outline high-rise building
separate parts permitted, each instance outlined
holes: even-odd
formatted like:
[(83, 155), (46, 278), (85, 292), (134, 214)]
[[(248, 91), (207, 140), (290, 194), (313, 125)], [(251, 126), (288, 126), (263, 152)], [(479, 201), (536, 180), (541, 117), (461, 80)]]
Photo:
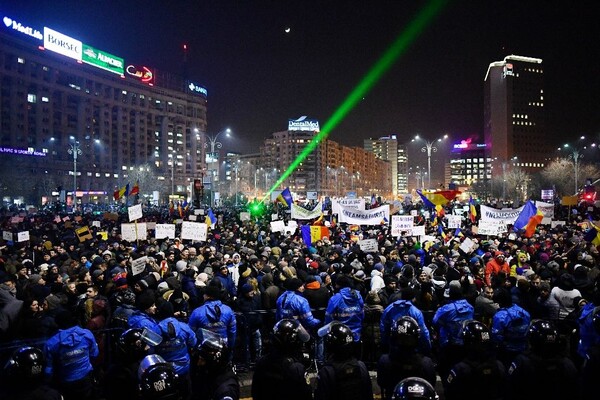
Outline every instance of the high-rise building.
[(537, 58), (509, 55), (502, 61), (494, 62), (489, 65), (484, 81), (485, 90), (484, 109), (484, 134), (486, 147), (489, 157), (496, 163), (506, 162), (510, 160), (516, 160), (515, 165), (521, 167), (530, 172), (539, 171), (546, 163), (552, 147), (550, 142), (546, 136), (545, 125), (546, 117), (545, 112), (544, 85), (542, 60)]
[(166, 201), (166, 195), (174, 193), (186, 196), (194, 178), (199, 178), (205, 168), (204, 136), (196, 133), (206, 131), (207, 93), (203, 87), (182, 77), (157, 70), (105, 52), (47, 27), (36, 27), (5, 15), (0, 28), (0, 144), (3, 182), (11, 181), (13, 196), (22, 195), (37, 203), (44, 196), (48, 196), (59, 187), (69, 192), (74, 191), (86, 201), (109, 201), (114, 190), (128, 183), (133, 187), (143, 171), (149, 177), (140, 188), (141, 195), (160, 191), (162, 201)]
[(373, 139), (369, 138), (364, 140), (364, 149), (375, 154), (378, 159), (389, 161), (390, 172), (392, 177), (392, 192), (395, 198), (400, 194), (408, 192), (408, 163), (407, 150), (404, 144), (399, 144), (396, 135), (391, 135)]
[(486, 154), (486, 143), (475, 143), (469, 139), (453, 144), (450, 161), (448, 165), (449, 177), (446, 182), (450, 185), (455, 185), (456, 189), (467, 190), (472, 187), (477, 187), (480, 193), (489, 193), (488, 188), (490, 184), (492, 171), (490, 159)]

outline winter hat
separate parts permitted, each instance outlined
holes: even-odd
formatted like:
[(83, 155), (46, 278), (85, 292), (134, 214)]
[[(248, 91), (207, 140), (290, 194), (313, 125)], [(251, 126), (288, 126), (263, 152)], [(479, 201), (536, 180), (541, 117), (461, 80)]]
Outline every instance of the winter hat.
[(169, 286), (167, 282), (163, 281), (164, 282), (159, 283), (157, 289), (160, 295), (161, 294), (162, 294), (169, 290), (170, 290)]
[(205, 291), (205, 295), (213, 299), (219, 299), (221, 296), (221, 290), (219, 286), (215, 285), (207, 285)]
[(174, 313), (174, 308), (172, 303), (168, 301), (164, 301), (157, 307), (156, 316), (158, 320), (163, 320), (170, 317), (173, 317)]
[(33, 274), (29, 276), (29, 284), (36, 284), (42, 279), (41, 275), (37, 274)]
[(206, 273), (202, 272), (203, 273), (199, 273), (197, 277), (196, 276), (195, 285), (197, 287), (202, 287), (206, 286), (206, 282), (208, 281), (208, 276)]
[(48, 309), (50, 310), (55, 309), (61, 306), (61, 299), (57, 296), (53, 294), (49, 294), (45, 299), (45, 300), (48, 304)]
[(177, 261), (175, 268), (176, 267), (177, 272), (184, 272), (187, 268), (187, 262), (183, 260), (181, 260)]
[(365, 278), (365, 272), (362, 270), (360, 270), (356, 272), (354, 276), (356, 276), (354, 277), (361, 280)]
[(373, 268), (378, 271), (382, 272), (384, 268), (382, 264), (380, 263), (376, 263)]
[(294, 291), (298, 289), (303, 286), (303, 282), (299, 279), (294, 277), (294, 278), (287, 279), (284, 284), (284, 286), (286, 290)]
[(144, 311), (151, 307), (151, 306), (155, 304), (155, 299), (153, 294), (149, 293), (144, 293), (137, 298), (136, 304), (137, 308), (143, 311)]
[(243, 294), (247, 294), (253, 291), (254, 290), (253, 286), (249, 283), (245, 283), (241, 288), (241, 293)]

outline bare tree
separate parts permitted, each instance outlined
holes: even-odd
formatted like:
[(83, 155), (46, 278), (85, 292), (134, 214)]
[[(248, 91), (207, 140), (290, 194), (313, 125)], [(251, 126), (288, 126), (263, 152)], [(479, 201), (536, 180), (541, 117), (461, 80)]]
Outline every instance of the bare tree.
[(553, 161), (546, 167), (542, 173), (543, 178), (550, 184), (554, 186), (558, 195), (572, 195), (575, 190), (575, 176), (577, 176), (577, 188), (581, 188), (584, 184), (586, 179), (589, 178), (595, 179), (600, 178), (600, 169), (595, 165), (587, 163), (585, 164), (577, 163), (577, 175), (575, 172), (575, 166), (572, 160), (562, 158)]
[(528, 196), (528, 187), (530, 179), (530, 175), (520, 168), (518, 167), (514, 167), (507, 171), (505, 176), (506, 182), (506, 198), (512, 198), (514, 206), (520, 205)]

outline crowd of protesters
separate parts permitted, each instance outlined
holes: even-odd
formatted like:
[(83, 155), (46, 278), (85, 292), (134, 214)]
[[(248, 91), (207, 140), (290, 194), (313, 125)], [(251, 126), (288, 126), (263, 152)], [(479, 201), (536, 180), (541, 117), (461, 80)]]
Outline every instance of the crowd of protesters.
[[(70, 391), (69, 382), (83, 378), (102, 383), (114, 358), (114, 345), (119, 335), (129, 328), (145, 328), (167, 338), (185, 341), (184, 352), (164, 342), (154, 350), (174, 365), (179, 376), (188, 377), (183, 390), (194, 391), (189, 374), (191, 349), (201, 343), (207, 329), (221, 336), (238, 370), (253, 369), (262, 355), (274, 323), (285, 318), (297, 319), (314, 338), (314, 356), (320, 367), (326, 360), (316, 330), (335, 319), (350, 327), (356, 351), (371, 366), (390, 348), (390, 326), (401, 316), (410, 316), (420, 325), (419, 352), (435, 360), (438, 374), (445, 383), (463, 354), (459, 322), (476, 319), (488, 327), (498, 360), (509, 374), (514, 360), (528, 350), (527, 331), (532, 320), (541, 319), (554, 322), (561, 337), (560, 353), (570, 359), (577, 370), (582, 372), (587, 359), (597, 356), (600, 333), (583, 327), (586, 319), (596, 313), (600, 258), (597, 246), (584, 238), (587, 206), (577, 215), (557, 205), (555, 212), (567, 223), (551, 228), (541, 224), (530, 239), (511, 231), (497, 237), (472, 234), (469, 219), (464, 217), (462, 229), (445, 229), (442, 217), (435, 221), (417, 215), (415, 224), (425, 224), (434, 241), (420, 242), (418, 237), (391, 237), (389, 226), (352, 226), (329, 223), (330, 235), (307, 247), (299, 233), (270, 232), (269, 220), (274, 210), (264, 213), (270, 217), (240, 221), (238, 209), (213, 209), (220, 221), (209, 230), (206, 242), (154, 238), (151, 230), (147, 240), (128, 242), (120, 237), (120, 224), (127, 222), (126, 215), (73, 214), (69, 215), (15, 213), (4, 210), (1, 227), (4, 232), (29, 232), (28, 242), (2, 242), (0, 249), (0, 342), (7, 350), (23, 343), (36, 343), (44, 349), (48, 364), (46, 371), (56, 389)], [(80, 375), (71, 380), (51, 361), (62, 332), (72, 332), (72, 340), (87, 341), (90, 363), (78, 369)], [(166, 223), (186, 217), (165, 209), (161, 212), (146, 212), (144, 221)], [(379, 250), (367, 254), (360, 249), (359, 240), (376, 238)], [(132, 261), (146, 256), (145, 270), (133, 273)], [(88, 225), (92, 237), (81, 241), (74, 230)], [(467, 254), (460, 245), (467, 237), (476, 244)]]

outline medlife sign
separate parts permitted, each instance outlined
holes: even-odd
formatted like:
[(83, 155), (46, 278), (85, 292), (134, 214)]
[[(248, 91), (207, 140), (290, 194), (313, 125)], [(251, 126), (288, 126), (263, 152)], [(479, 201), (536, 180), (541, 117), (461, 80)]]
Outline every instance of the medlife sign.
[(316, 120), (311, 120), (307, 119), (307, 116), (303, 116), (295, 120), (291, 120), (293, 119), (288, 120), (288, 131), (313, 131), (318, 132), (320, 131), (319, 122)]
[(82, 42), (46, 27), (44, 27), (44, 48), (48, 50), (52, 51), (73, 59), (80, 61), (82, 60)]
[(20, 22), (15, 20), (8, 16), (4, 16), (3, 21), (4, 25), (8, 28), (36, 39), (40, 41), (43, 40), (43, 35), (40, 31), (29, 26), (24, 25)]
[(118, 57), (97, 49), (85, 44), (83, 44), (82, 60), (83, 62), (107, 71), (120, 75), (124, 75), (124, 59)]

